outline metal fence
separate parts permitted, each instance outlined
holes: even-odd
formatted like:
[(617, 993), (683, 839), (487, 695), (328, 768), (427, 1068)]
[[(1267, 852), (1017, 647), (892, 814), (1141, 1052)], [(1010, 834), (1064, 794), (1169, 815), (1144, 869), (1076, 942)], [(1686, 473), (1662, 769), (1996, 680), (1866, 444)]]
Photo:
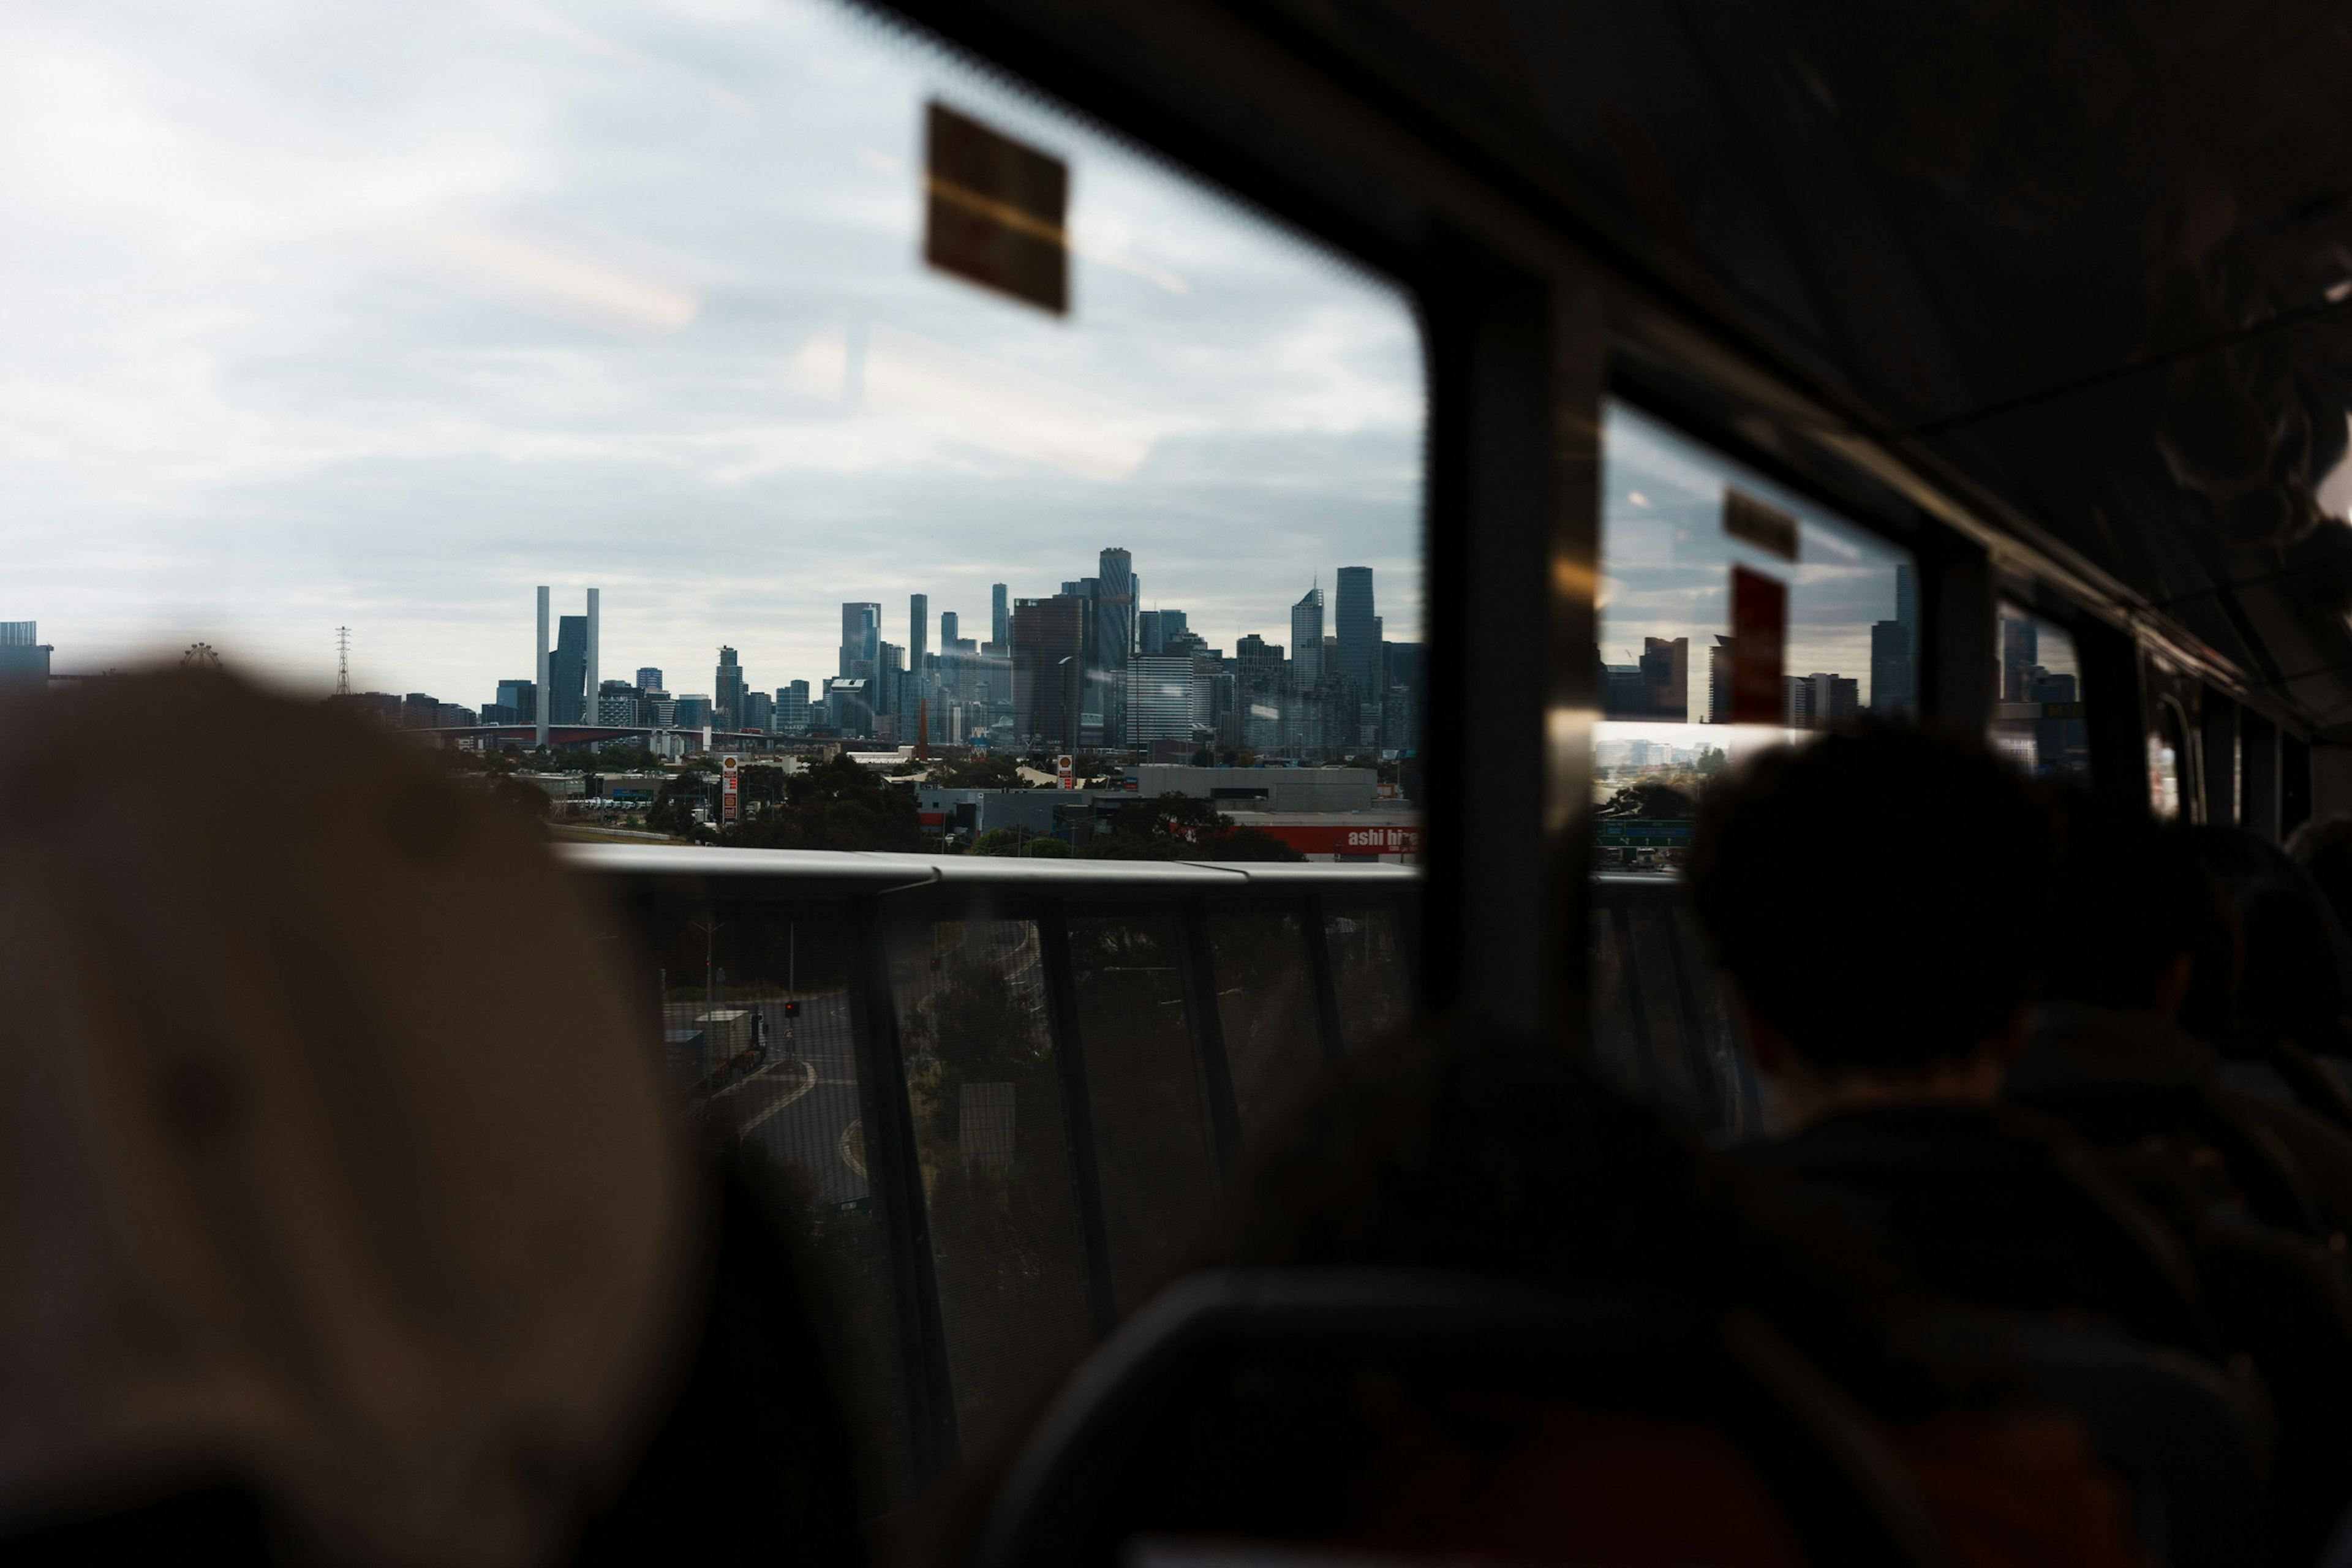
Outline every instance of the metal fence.
[(1214, 1226), (1219, 1190), (1246, 1146), (1326, 1063), (1401, 1025), (1411, 1014), (1418, 873), (1393, 865), (1179, 865), (573, 845), (565, 855), (613, 895), (614, 935), (658, 990), (660, 1053), (674, 1085), (750, 1169), (799, 1235), (882, 1507), (951, 1463), (1008, 1437), (1066, 1370), (1122, 1316), (1196, 1258)]

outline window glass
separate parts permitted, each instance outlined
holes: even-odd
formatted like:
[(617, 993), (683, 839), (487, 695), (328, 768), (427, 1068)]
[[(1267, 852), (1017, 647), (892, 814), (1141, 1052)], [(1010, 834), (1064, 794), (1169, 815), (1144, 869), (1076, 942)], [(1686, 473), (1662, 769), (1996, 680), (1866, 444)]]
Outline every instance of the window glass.
[(1325, 1058), (1306, 942), (1307, 927), (1295, 911), (1213, 911), (1208, 919), (1219, 1013), (1241, 1130), (1245, 1137), (1264, 1130), (1289, 1099), (1313, 1079)]
[(1125, 1314), (1166, 1283), (1193, 1253), (1217, 1184), (1217, 1162), (1207, 1088), (1191, 1030), (1173, 916), (1163, 914), (1073, 917), (1070, 926), (1073, 980), (1103, 1203), (1113, 1291), (1118, 1310)]
[(2182, 815), (2184, 802), (2182, 779), (2188, 753), (2185, 729), (2177, 709), (2168, 701), (2158, 702), (2157, 728), (2146, 738), (2150, 810), (2160, 820), (2176, 820)]
[(869, 1163), (862, 1110), (862, 1055), (850, 988), (856, 966), (839, 918), (762, 905), (678, 903), (659, 906), (655, 921), (666, 1063), (698, 1126), (721, 1142), (800, 1247), (820, 1326), (848, 1403), (877, 1510), (904, 1491), (903, 1447), (884, 1241), (868, 1180)]
[(2032, 776), (2087, 785), (2090, 779), (2088, 731), (2077, 656), (2072, 634), (2050, 620), (2005, 603), (1999, 607), (1998, 632), (2000, 686), (1990, 739), (2000, 752)]
[[(184, 656), (324, 697), (342, 679), (370, 711), (457, 741), (533, 742), (541, 696), (559, 746), (596, 739), (646, 747), (597, 794), (566, 789), (559, 813), (642, 818), (707, 726), (737, 751), (819, 728), (872, 744), (990, 742), (1044, 755), (1100, 747), (1147, 762), (1363, 759), (1396, 778), (1418, 731), (1423, 373), (1414, 318), (1403, 296), (1003, 80), (829, 0), (705, 5), (246, 0), (188, 6), (100, 0), (14, 14), (0, 79), (11, 157), (0, 159), (0, 397), (10, 545), (0, 620), (27, 624), (59, 677)], [(941, 123), (1001, 134), (1060, 171), (1061, 216), (1016, 230), (1062, 274), (1059, 311), (950, 268), (938, 236), (994, 222), (987, 193), (926, 175)], [(692, 833), (697, 803), (722, 826), (727, 797), (714, 786), (651, 829)]]
[(1675, 888), (1659, 879), (1607, 876), (1596, 890), (1593, 935), (1594, 979), (1592, 1058), (1596, 1069), (1627, 1093), (1678, 1113), (1723, 1138), (1738, 1138), (1759, 1131), (1757, 1086), (1696, 923)]
[(1060, 1075), (1047, 1021), (1035, 925), (1028, 921), (923, 921), (905, 928), (892, 955), (893, 984), (960, 1437), (966, 1452), (987, 1452), (1092, 1342), (1092, 1322)]
[(1400, 914), (1392, 903), (1327, 907), (1324, 924), (1344, 1049), (1356, 1050), (1375, 1044), (1402, 1027), (1408, 1017), (1407, 977), (1410, 973), (1409, 955), (1404, 952)]
[(1602, 697), (1594, 752), (1594, 803), (1600, 813), (1597, 852), (1601, 868), (1626, 871), (1671, 868), (1687, 844), (1689, 805), (1705, 780), (1749, 752), (1860, 714), (1899, 717), (1916, 708), (1917, 578), (1911, 554), (1620, 403), (1604, 414), (1603, 535), (1596, 672)]

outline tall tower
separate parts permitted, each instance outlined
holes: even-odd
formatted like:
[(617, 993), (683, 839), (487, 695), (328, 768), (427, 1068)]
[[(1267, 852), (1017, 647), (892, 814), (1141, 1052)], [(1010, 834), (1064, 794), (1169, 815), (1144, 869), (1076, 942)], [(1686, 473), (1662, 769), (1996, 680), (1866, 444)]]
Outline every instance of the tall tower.
[(844, 602), (841, 606), (841, 637), (838, 679), (871, 679), (875, 674), (875, 662), (878, 656), (881, 605), (870, 602)]
[(908, 647), (909, 670), (919, 674), (928, 647), (929, 618), (929, 602), (927, 594), (912, 594), (909, 600), (909, 641)]
[(551, 590), (546, 584), (537, 587), (537, 626), (535, 664), (536, 696), (535, 708), (535, 739), (537, 747), (542, 751), (549, 745), (549, 726), (551, 703), (550, 647)]
[(1100, 551), (1093, 612), (1095, 623), (1094, 675), (1098, 689), (1096, 710), (1102, 715), (1104, 745), (1124, 745), (1128, 669), (1135, 642), (1135, 583), (1131, 553), (1124, 548), (1108, 547)]
[(1338, 570), (1336, 620), (1338, 668), (1335, 673), (1356, 688), (1359, 701), (1375, 691), (1380, 641), (1375, 611), (1372, 568), (1345, 565)]
[(592, 726), (601, 721), (600, 679), (600, 589), (592, 587), (586, 590), (586, 633), (583, 681), (584, 700), (583, 721)]
[(722, 730), (740, 730), (747, 727), (743, 709), (745, 683), (736, 649), (722, 645), (718, 651), (718, 661), (715, 671), (713, 709), (717, 727)]
[(1325, 673), (1322, 667), (1324, 598), (1318, 586), (1313, 587), (1291, 609), (1291, 643), (1294, 673), (1301, 688), (1311, 688)]
[(1010, 620), (1011, 613), (1007, 584), (1000, 583), (992, 585), (992, 640), (1002, 647), (1010, 641)]
[(351, 694), (349, 679), (348, 658), (350, 633), (348, 626), (338, 626), (337, 631), (339, 659), (339, 670), (335, 695), (347, 697)]

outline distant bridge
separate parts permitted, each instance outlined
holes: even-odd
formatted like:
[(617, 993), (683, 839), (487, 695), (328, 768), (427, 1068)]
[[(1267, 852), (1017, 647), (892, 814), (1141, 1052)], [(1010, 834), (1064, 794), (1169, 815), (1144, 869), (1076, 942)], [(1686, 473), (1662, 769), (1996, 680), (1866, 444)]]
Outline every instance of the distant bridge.
[[(550, 747), (632, 742), (650, 747), (655, 735), (676, 734), (699, 745), (703, 730), (655, 726), (550, 725), (547, 733)], [(494, 725), (402, 727), (404, 733), (436, 736), (446, 740), (473, 738), (517, 739), (527, 745), (536, 745), (538, 731), (535, 722)], [(770, 750), (777, 743), (835, 743), (831, 737), (814, 738), (773, 734), (763, 731), (711, 730), (710, 749)]]

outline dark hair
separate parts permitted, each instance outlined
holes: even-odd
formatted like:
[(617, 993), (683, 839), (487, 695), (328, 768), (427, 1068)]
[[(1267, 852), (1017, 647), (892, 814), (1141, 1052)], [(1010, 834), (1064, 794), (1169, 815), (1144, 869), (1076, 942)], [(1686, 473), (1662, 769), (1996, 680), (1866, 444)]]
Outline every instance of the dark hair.
[(2156, 1006), (2160, 983), (2178, 958), (2190, 957), (2195, 977), (2227, 992), (2234, 972), (2234, 933), (2227, 906), (2183, 831), (2157, 826), (2141, 809), (2130, 809), (2074, 791), (2055, 792), (2050, 801), (2056, 835), (2056, 871), (2049, 931), (2041, 967), (2045, 998), (2134, 1011)]
[(1696, 913), (1749, 1005), (1810, 1062), (1825, 1068), (1906, 1068), (1965, 1055), (2000, 1028), (2029, 994), (2047, 883), (2048, 825), (2021, 778), (1979, 744), (1924, 731), (1873, 726), (1768, 752), (1703, 800), (1687, 868)]
[(2294, 830), (2284, 845), (2288, 855), (2316, 885), (2344, 926), (2352, 930), (2352, 816), (2336, 815), (2307, 821)]
[(2182, 1025), (2216, 1046), (2232, 1049), (2283, 1037), (2295, 1038), (2311, 1049), (2341, 1053), (2352, 1046), (2343, 1019), (2352, 1012), (2352, 946), (2327, 900), (2311, 878), (2280, 848), (2242, 829), (2206, 825), (2181, 831), (2231, 910), (2241, 958), (2232, 991), (2225, 997), (2200, 997), (2197, 1005), (2183, 1010)]

